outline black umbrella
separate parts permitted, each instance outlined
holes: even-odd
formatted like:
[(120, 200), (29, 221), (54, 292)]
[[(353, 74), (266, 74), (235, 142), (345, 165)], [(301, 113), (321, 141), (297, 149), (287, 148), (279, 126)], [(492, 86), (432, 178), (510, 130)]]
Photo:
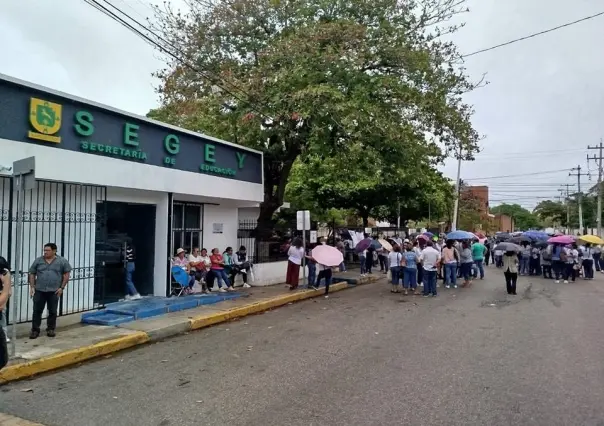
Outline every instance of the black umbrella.
[(509, 241), (515, 244), (527, 243), (531, 243), (532, 241), (529, 237), (523, 236), (515, 236), (517, 237), (512, 237)]
[(534, 247), (542, 249), (547, 247), (548, 245), (549, 244), (545, 241), (539, 241), (535, 243), (534, 242), (533, 247)]

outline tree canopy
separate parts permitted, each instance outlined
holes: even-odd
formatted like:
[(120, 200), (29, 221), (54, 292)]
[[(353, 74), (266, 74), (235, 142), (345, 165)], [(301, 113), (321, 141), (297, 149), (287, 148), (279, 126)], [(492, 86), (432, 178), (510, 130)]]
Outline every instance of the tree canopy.
[[(259, 215), (259, 227), (270, 227), (273, 213), (283, 203), (287, 183), (296, 161), (314, 168), (321, 161), (329, 163), (344, 153), (354, 155), (359, 146), (374, 150), (383, 167), (382, 174), (391, 173), (396, 159), (405, 156), (410, 162), (425, 155), (426, 167), (434, 166), (448, 155), (462, 151), (469, 159), (476, 150), (478, 137), (470, 122), (472, 110), (462, 99), (463, 94), (475, 87), (458, 64), (460, 58), (453, 43), (442, 40), (441, 35), (458, 29), (448, 23), (452, 17), (467, 10), (463, 0), (300, 0), (232, 0), (225, 2), (189, 0), (190, 12), (182, 14), (169, 8), (156, 10), (165, 49), (179, 54), (158, 74), (161, 106), (149, 113), (151, 117), (261, 150), (264, 154), (264, 198)], [(363, 174), (348, 168), (345, 173)], [(335, 192), (328, 196), (336, 201)]]
[(490, 209), (492, 214), (504, 214), (514, 218), (515, 228), (522, 230), (536, 229), (541, 228), (542, 224), (537, 215), (532, 213), (518, 204), (507, 204), (503, 203)]

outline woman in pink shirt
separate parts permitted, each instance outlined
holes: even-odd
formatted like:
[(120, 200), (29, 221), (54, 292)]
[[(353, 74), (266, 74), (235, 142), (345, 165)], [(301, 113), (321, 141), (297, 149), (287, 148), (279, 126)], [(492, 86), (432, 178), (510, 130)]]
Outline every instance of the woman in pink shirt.
[(456, 251), (453, 245), (453, 240), (447, 240), (445, 248), (442, 249), (442, 260), (444, 265), (445, 279), (445, 287), (449, 288), (453, 285), (453, 288), (457, 288), (456, 280), (457, 278), (457, 260)]
[(214, 275), (214, 277), (217, 281), (220, 292), (226, 292), (222, 287), (222, 282), (227, 287), (226, 291), (234, 291), (234, 290), (224, 269), (224, 261), (219, 249), (218, 248), (214, 248), (210, 257), (211, 265), (211, 271)]

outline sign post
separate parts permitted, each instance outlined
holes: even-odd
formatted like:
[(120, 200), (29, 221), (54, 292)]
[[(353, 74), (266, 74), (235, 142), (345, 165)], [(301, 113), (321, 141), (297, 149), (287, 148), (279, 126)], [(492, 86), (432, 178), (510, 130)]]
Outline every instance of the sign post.
[(17, 199), (16, 230), (16, 235), (15, 266), (13, 278), (13, 293), (10, 299), (11, 325), (11, 351), (10, 355), (14, 356), (16, 352), (16, 338), (17, 310), (20, 309), (21, 303), (20, 302), (22, 287), (21, 279), (22, 275), (22, 264), (23, 224), (23, 219), (25, 195), (25, 189), (30, 190), (35, 188), (35, 156), (13, 162), (13, 177), (15, 178)]
[[(310, 211), (306, 210), (302, 211), (297, 211), (297, 230), (303, 230), (303, 246), (305, 255), (306, 255), (306, 230), (310, 230)], [(306, 262), (306, 258), (305, 256), (302, 258), (303, 278), (303, 283), (307, 282), (306, 281), (306, 268), (305, 270)]]

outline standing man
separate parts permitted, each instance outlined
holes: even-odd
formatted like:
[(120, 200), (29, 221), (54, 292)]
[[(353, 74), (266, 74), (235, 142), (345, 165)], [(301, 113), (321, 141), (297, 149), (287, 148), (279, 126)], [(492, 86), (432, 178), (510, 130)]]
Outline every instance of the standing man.
[(134, 284), (133, 279), (133, 275), (135, 271), (136, 252), (133, 246), (129, 241), (124, 244), (124, 257), (125, 271), (126, 291), (125, 300), (137, 300), (141, 298), (141, 297)]
[(29, 269), (29, 276), (30, 296), (33, 297), (33, 310), (32, 329), (30, 335), (30, 339), (35, 339), (39, 336), (43, 310), (47, 307), (48, 311), (47, 326), (47, 337), (55, 337), (56, 321), (59, 300), (68, 283), (72, 268), (67, 260), (57, 255), (57, 247), (55, 243), (47, 243), (44, 247), (44, 252), (43, 256), (36, 258)]
[(431, 294), (433, 297), (437, 296), (436, 284), (437, 272), (441, 259), (441, 255), (437, 250), (433, 248), (433, 241), (428, 241), (425, 248), (422, 251), (419, 259), (422, 264), (424, 284), (423, 296), (427, 297)]
[[(0, 257), (0, 313), (4, 314), (7, 301), (11, 291), (11, 279), (9, 270), (10, 268), (5, 258)], [(7, 338), (4, 329), (0, 327), (0, 370), (8, 363), (9, 355), (8, 357)]]
[(476, 240), (472, 246), (471, 251), (472, 249), (472, 255), (473, 261), (477, 271), (476, 271), (474, 276), (477, 277), (478, 273), (480, 274), (480, 279), (483, 280), (485, 275), (484, 270), (484, 266), (483, 264), (485, 255), (487, 251), (486, 247), (478, 241)]

